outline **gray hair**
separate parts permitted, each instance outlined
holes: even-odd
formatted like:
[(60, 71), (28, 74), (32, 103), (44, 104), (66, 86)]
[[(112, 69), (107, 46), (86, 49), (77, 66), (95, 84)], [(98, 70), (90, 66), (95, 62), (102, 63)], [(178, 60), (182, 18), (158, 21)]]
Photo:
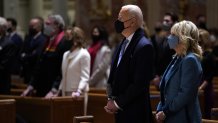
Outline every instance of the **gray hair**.
[(0, 28), (5, 31), (7, 30), (7, 22), (5, 18), (1, 17), (0, 18)]
[(143, 15), (141, 9), (136, 5), (126, 5), (121, 8), (123, 8), (127, 9), (130, 15), (134, 16), (136, 18), (138, 26), (143, 28), (143, 21), (144, 23), (143, 19)]
[(65, 23), (61, 15), (50, 15), (48, 18), (53, 20), (55, 24), (59, 25), (59, 28), (63, 30), (65, 26)]

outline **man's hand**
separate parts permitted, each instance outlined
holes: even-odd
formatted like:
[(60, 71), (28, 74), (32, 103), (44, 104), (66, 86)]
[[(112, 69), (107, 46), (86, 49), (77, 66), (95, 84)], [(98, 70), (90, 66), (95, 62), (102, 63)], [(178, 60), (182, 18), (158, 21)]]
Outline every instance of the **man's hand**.
[(114, 100), (110, 100), (106, 103), (108, 104), (104, 107), (105, 111), (111, 114), (117, 113), (118, 109), (115, 105), (114, 102)]
[(49, 91), (44, 98), (49, 99), (54, 98), (52, 97), (57, 97), (57, 94), (53, 94), (55, 93), (51, 91)]
[(21, 94), (21, 96), (27, 96), (31, 95), (31, 94), (33, 91), (34, 90), (32, 86), (28, 86), (26, 90), (22, 92), (24, 93)]
[(156, 114), (156, 119), (158, 123), (162, 123), (165, 119), (166, 117), (163, 111), (161, 111)]
[(73, 98), (77, 98), (82, 94), (80, 92), (76, 91), (77, 92), (72, 92), (72, 96)]

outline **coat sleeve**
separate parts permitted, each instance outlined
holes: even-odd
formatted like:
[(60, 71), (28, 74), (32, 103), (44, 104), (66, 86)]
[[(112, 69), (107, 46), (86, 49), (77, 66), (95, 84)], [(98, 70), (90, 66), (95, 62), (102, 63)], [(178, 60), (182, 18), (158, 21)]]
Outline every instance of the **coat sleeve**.
[(81, 91), (88, 91), (88, 82), (90, 75), (90, 65), (91, 59), (89, 53), (88, 55), (88, 51), (87, 54), (82, 57), (80, 61), (81, 67), (81, 73), (79, 85), (78, 90)]

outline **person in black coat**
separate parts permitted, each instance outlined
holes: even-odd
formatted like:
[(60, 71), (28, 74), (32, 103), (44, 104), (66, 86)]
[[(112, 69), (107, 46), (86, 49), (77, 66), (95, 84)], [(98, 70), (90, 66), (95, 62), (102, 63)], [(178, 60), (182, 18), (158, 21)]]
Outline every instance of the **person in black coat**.
[(33, 74), (30, 79), (29, 85), (26, 90), (22, 93), (22, 96), (27, 96), (32, 93), (35, 88), (36, 92), (36, 96), (41, 97), (50, 97), (54, 94), (56, 94), (60, 83), (61, 77), (61, 65), (62, 61), (63, 53), (69, 49), (69, 44), (65, 43), (64, 34), (64, 26), (65, 24), (63, 18), (59, 15), (50, 15), (46, 21), (45, 22), (44, 34), (49, 37), (48, 38), (48, 39), (39, 58), (38, 58)]
[(7, 35), (8, 35), (10, 40), (16, 45), (17, 49), (15, 57), (13, 58), (12, 67), (13, 68), (11, 72), (13, 73), (11, 74), (18, 75), (19, 75), (21, 71), (21, 63), (19, 58), (20, 54), (20, 51), (23, 45), (23, 41), (22, 37), (18, 34), (16, 30), (17, 28), (17, 21), (13, 18), (7, 18), (7, 25), (8, 23), (7, 27), (8, 25), (7, 30)]
[(167, 37), (169, 36), (171, 27), (178, 21), (178, 17), (175, 13), (171, 12), (166, 12), (163, 18), (163, 21), (159, 31), (161, 31), (158, 33), (161, 33), (159, 38), (153, 36), (151, 37), (151, 41), (154, 47), (155, 51), (155, 77), (152, 82), (152, 84), (156, 85), (157, 89), (159, 85), (159, 83), (165, 70), (172, 59), (173, 54), (175, 54), (175, 51), (169, 48), (169, 46), (167, 42)]
[(0, 94), (10, 94), (11, 82), (11, 73), (12, 67), (11, 69), (11, 64), (15, 55), (17, 48), (15, 44), (10, 40), (8, 36), (6, 36), (7, 24), (7, 22), (5, 18), (0, 17)]
[(108, 85), (107, 90), (108, 100), (107, 105), (103, 108), (105, 108), (106, 112), (114, 114), (115, 116), (116, 123), (146, 123), (144, 122), (152, 123), (152, 114), (150, 102), (149, 86), (151, 81), (153, 77), (154, 64), (154, 56), (153, 47), (150, 41), (144, 36), (143, 23), (143, 16), (141, 10), (138, 6), (134, 5), (127, 5), (123, 6), (119, 13), (118, 19), (115, 23), (115, 28), (117, 32), (122, 34), (125, 37), (116, 51), (112, 62), (110, 74), (108, 81)]
[(20, 58), (22, 62), (22, 75), (24, 78), (24, 83), (28, 83), (30, 80), (32, 73), (33, 75), (33, 70), (36, 64), (37, 60), (41, 54), (46, 41), (46, 37), (45, 36), (41, 31), (43, 27), (42, 28), (43, 23), (40, 19), (36, 17), (31, 19), (29, 25), (29, 30), (28, 34), (25, 38), (24, 45), (21, 51), (21, 55)]
[(203, 58), (201, 62), (202, 67), (203, 71), (202, 83), (201, 84), (199, 88), (199, 90), (203, 90), (204, 94), (204, 108), (203, 117), (206, 119), (210, 119), (211, 113), (211, 108), (213, 108), (214, 104), (214, 90), (212, 80), (215, 75), (214, 71), (216, 70), (216, 65), (215, 56), (213, 52), (212, 51), (212, 43), (209, 39), (209, 32), (203, 29), (199, 29), (199, 43), (201, 46), (203, 50)]

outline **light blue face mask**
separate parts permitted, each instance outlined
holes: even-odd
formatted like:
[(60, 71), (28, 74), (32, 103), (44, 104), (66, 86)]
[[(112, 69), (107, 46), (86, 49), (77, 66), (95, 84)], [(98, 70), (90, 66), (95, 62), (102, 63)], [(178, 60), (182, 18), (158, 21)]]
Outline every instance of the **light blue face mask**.
[(170, 49), (175, 49), (176, 47), (179, 43), (179, 37), (174, 35), (169, 35), (167, 39), (167, 41), (169, 45)]

